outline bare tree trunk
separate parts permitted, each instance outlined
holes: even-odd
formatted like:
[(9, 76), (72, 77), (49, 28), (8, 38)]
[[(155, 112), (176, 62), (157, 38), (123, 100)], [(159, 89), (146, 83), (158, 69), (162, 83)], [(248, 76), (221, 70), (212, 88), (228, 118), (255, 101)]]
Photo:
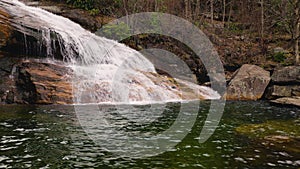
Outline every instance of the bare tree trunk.
[(295, 5), (296, 5), (295, 8), (295, 15), (296, 19), (295, 24), (295, 50), (296, 64), (299, 65), (300, 63), (299, 49), (299, 45), (300, 31), (299, 33), (300, 29), (300, 15), (299, 17), (300, 13), (300, 0), (296, 0)]
[(200, 14), (200, 0), (196, 0), (195, 14), (195, 18), (193, 19), (198, 19), (198, 18)]
[(189, 8), (189, 0), (185, 0), (184, 3), (185, 1), (185, 17), (188, 18)]
[(225, 22), (226, 8), (226, 0), (223, 0), (223, 16), (222, 20), (223, 26), (225, 26)]
[[(265, 11), (264, 6), (264, 0), (261, 0), (261, 40), (260, 42), (262, 54), (265, 56), (266, 55), (267, 51), (267, 49), (265, 43), (265, 37), (264, 33), (265, 27), (265, 20), (264, 13), (265, 15), (264, 9)], [(265, 57), (263, 58), (266, 59)]]
[(228, 19), (227, 21), (230, 22), (231, 21), (231, 17), (233, 8), (233, 5), (234, 1), (232, 0), (230, 2), (230, 8), (228, 16), (229, 14)]
[(159, 5), (158, 2), (159, 4), (158, 0), (155, 0), (155, 12), (158, 12), (159, 10)]
[(261, 0), (261, 37), (263, 41), (264, 38), (264, 0)]
[(128, 5), (128, 1), (127, 0), (123, 0), (123, 5), (126, 17), (128, 14), (128, 10), (127, 9)]
[(192, 15), (192, 8), (191, 4), (192, 6), (191, 0), (188, 0), (188, 10), (189, 8), (188, 13), (188, 18), (190, 19)]
[(210, 6), (211, 10), (210, 8), (211, 16), (211, 23), (213, 23), (214, 17), (214, 6), (213, 2), (214, 4), (214, 0), (210, 0)]
[(300, 27), (300, 23), (298, 23), (297, 26), (296, 31), (296, 35), (297, 39), (295, 41), (295, 50), (296, 64), (299, 65), (300, 65), (300, 61), (299, 50), (299, 38), (300, 34), (299, 31)]

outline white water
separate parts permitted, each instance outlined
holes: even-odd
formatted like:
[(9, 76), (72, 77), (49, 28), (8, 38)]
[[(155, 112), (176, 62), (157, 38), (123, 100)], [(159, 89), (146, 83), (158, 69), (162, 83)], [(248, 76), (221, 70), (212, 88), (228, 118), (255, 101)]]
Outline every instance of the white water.
[[(27, 6), (16, 0), (0, 0), (0, 5), (10, 12), (13, 16), (13, 24), (16, 28), (21, 29), (27, 34), (33, 34), (27, 27), (36, 28), (41, 34), (40, 44), (47, 47), (47, 58), (53, 58), (56, 45), (53, 36), (54, 33), (59, 43), (64, 62), (71, 67), (74, 73), (73, 84), (75, 103), (92, 103), (115, 102), (155, 102), (164, 101), (181, 100), (179, 89), (173, 88), (163, 85), (155, 84), (152, 79), (146, 76), (144, 72), (150, 72), (155, 73), (155, 68), (151, 62), (138, 52), (124, 45), (112, 40), (97, 36), (90, 32), (84, 29), (79, 25), (66, 18), (48, 12), (39, 8)], [(188, 85), (192, 88), (199, 91), (207, 99), (218, 99), (220, 96), (210, 88), (204, 87), (195, 87), (195, 85)]]

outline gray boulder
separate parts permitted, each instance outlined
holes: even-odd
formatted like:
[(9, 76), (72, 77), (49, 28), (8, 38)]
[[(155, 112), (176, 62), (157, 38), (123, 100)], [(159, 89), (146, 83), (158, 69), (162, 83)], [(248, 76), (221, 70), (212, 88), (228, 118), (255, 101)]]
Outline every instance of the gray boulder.
[(271, 79), (270, 77), (270, 73), (262, 68), (254, 65), (244, 64), (240, 69), (236, 71), (233, 77), (228, 86), (227, 90), (226, 99), (229, 100), (256, 100), (260, 99), (263, 95), (265, 90), (269, 83)]
[(271, 78), (274, 83), (277, 84), (289, 84), (287, 85), (296, 84), (300, 84), (300, 66), (289, 66), (281, 68), (280, 68), (274, 71), (274, 72)]

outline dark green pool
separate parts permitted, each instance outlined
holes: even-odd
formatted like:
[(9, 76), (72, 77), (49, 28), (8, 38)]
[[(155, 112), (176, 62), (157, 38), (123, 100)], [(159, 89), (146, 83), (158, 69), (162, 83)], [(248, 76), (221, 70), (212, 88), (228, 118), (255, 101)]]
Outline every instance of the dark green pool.
[[(206, 168), (210, 169), (217, 168), (223, 169), (244, 168), (262, 169), (267, 168), (300, 168), (300, 110), (296, 108), (285, 108), (273, 106), (266, 102), (227, 102), (221, 122), (216, 130), (209, 140), (202, 144), (198, 143), (198, 138), (209, 110), (209, 102), (201, 102), (196, 122), (184, 138), (176, 142), (176, 146), (163, 153), (151, 157), (137, 158), (122, 156), (108, 151), (106, 147), (110, 142), (96, 144), (82, 128), (78, 120), (73, 106), (22, 106), (14, 105), (0, 106), (0, 168), (125, 168)], [(132, 110), (126, 105), (116, 107), (111, 105), (100, 105), (100, 109), (105, 109), (107, 116), (116, 126), (120, 125), (123, 132), (146, 133), (154, 135), (168, 129), (174, 123), (180, 107), (180, 103), (169, 103), (165, 106), (165, 110), (156, 120), (145, 123), (127, 123), (126, 118), (118, 113), (120, 109), (124, 115), (128, 111)], [(147, 112), (149, 105), (137, 106), (143, 112)], [(110, 130), (96, 127), (95, 130)]]

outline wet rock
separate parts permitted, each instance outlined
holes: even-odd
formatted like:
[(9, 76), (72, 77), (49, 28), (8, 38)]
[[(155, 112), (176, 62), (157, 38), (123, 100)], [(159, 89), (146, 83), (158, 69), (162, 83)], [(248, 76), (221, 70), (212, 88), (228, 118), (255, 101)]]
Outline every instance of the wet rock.
[(263, 96), (264, 92), (270, 81), (270, 73), (259, 67), (258, 66), (246, 64), (247, 65), (244, 65), (238, 70), (234, 73), (233, 78), (230, 82), (227, 89), (226, 99), (229, 100), (257, 100), (261, 98)]
[(63, 12), (61, 8), (57, 6), (39, 6), (39, 8), (41, 8), (50, 12), (57, 14), (62, 14)]
[(59, 14), (79, 24), (83, 27), (92, 31), (95, 31), (102, 26), (100, 22), (98, 20), (86, 13), (87, 12), (79, 9), (72, 9), (70, 10), (65, 10), (64, 12), (60, 13)]
[(288, 105), (300, 107), (300, 97), (296, 97), (297, 96), (293, 97), (285, 97), (270, 101), (273, 103), (279, 104), (282, 105)]
[(29, 6), (37, 6), (41, 3), (39, 1), (35, 1), (31, 2), (32, 1), (26, 2), (25, 0), (25, 4)]
[(14, 103), (14, 99), (15, 101), (14, 97), (14, 93), (11, 91), (9, 91), (8, 93), (7, 91), (6, 100), (5, 99), (6, 103), (10, 104)]
[(9, 94), (12, 90), (12, 88), (14, 85), (13, 79), (11, 77), (11, 72), (12, 72), (14, 68), (14, 64), (18, 63), (20, 59), (20, 58), (12, 56), (10, 56), (6, 53), (4, 53), (0, 51), (0, 92), (0, 103), (7, 103), (9, 104), (14, 102), (14, 100), (13, 93)]
[(196, 85), (195, 83), (177, 79), (176, 80), (171, 77), (165, 76), (166, 75), (161, 75), (154, 73), (148, 73), (144, 72), (145, 75), (152, 80), (155, 85), (163, 87), (166, 91), (170, 91), (173, 93), (177, 95), (184, 100), (193, 100), (198, 99), (202, 100), (211, 99), (215, 99), (220, 98), (219, 94), (210, 88), (203, 86)]
[(287, 85), (296, 84), (300, 84), (300, 66), (287, 66), (289, 67), (285, 67), (277, 69), (276, 69), (271, 77), (272, 81), (276, 84), (289, 84)]
[(10, 25), (7, 21), (7, 18), (9, 18), (9, 14), (4, 11), (4, 10), (0, 8), (0, 49), (4, 46), (6, 46), (8, 41), (9, 41), (12, 33), (12, 30)]
[(69, 78), (67, 74), (70, 70), (64, 66), (53, 64), (48, 63), (28, 62), (23, 62), (17, 66), (16, 79), (16, 85), (18, 93), (17, 102), (35, 104), (71, 104), (73, 99), (72, 94), (72, 86)]

